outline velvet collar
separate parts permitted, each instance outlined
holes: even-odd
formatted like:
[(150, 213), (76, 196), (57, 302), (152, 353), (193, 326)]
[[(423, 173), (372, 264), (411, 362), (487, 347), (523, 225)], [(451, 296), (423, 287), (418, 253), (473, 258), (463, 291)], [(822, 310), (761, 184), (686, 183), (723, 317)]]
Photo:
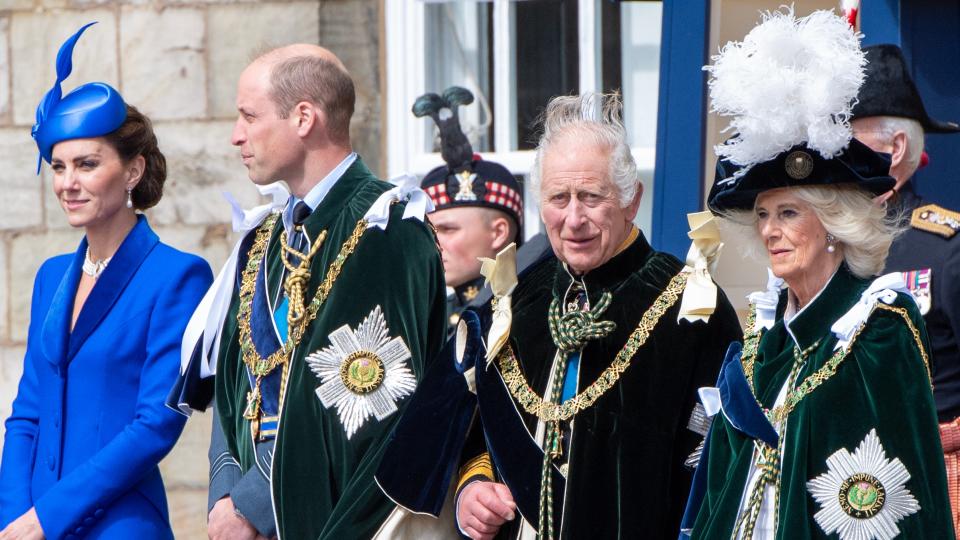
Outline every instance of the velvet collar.
[(97, 281), (82, 308), (72, 333), (70, 325), (76, 293), (88, 244), (85, 236), (60, 280), (43, 323), (41, 346), (48, 361), (57, 366), (67, 365), (110, 310), (146, 257), (158, 243), (159, 239), (149, 226), (144, 215), (139, 215), (136, 223), (122, 243)]
[(364, 178), (373, 178), (372, 174), (359, 157), (357, 157), (310, 215), (304, 223), (305, 227), (310, 238), (314, 239), (323, 230), (328, 228), (349, 204), (353, 199), (356, 192), (364, 183), (359, 181)]
[[(644, 265), (654, 252), (641, 231), (635, 240), (626, 248), (602, 265), (584, 274), (582, 278), (590, 294), (591, 301), (595, 301), (594, 292), (598, 295), (604, 290), (609, 290), (626, 279)], [(555, 297), (562, 297), (572, 281), (572, 277), (563, 264), (558, 264), (554, 282), (553, 292)]]
[[(801, 350), (805, 350), (830, 333), (830, 329), (834, 322), (844, 315), (858, 299), (863, 291), (869, 286), (869, 281), (860, 279), (853, 275), (843, 262), (821, 292), (803, 309), (788, 322), (784, 321), (786, 329)], [(788, 295), (781, 295), (780, 312)]]

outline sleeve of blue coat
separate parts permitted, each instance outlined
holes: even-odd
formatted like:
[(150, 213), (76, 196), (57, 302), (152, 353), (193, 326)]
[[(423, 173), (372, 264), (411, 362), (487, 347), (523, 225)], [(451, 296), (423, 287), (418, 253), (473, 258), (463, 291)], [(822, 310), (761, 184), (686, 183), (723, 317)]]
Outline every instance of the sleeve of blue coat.
[(130, 489), (169, 452), (182, 431), (186, 418), (165, 406), (165, 399), (178, 374), (180, 362), (180, 342), (188, 320), (212, 280), (210, 269), (201, 259), (193, 259), (190, 265), (184, 267), (167, 281), (150, 315), (146, 356), (141, 372), (135, 419), (86, 462), (65, 476), (34, 504), (46, 538), (60, 538), (97, 508), (105, 506)]
[(38, 431), (39, 410), (37, 401), (38, 391), (38, 382), (34, 356), (35, 344), (32, 337), (38, 335), (43, 322), (38, 305), (40, 298), (41, 268), (34, 285), (31, 307), (31, 321), (29, 326), (28, 343), (24, 361), (24, 370), (18, 388), (17, 396), (12, 405), (12, 414), (6, 421), (2, 460), (0, 464), (0, 529), (4, 528), (10, 523), (32, 507), (31, 490), (31, 480), (34, 458), (33, 450)]

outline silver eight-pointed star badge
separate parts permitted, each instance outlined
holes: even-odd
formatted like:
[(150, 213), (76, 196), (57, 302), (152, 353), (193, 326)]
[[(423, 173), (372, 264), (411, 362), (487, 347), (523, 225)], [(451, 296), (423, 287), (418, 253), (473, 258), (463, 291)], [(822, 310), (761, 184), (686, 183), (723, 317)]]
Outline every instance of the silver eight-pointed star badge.
[(920, 510), (919, 503), (905, 486), (911, 475), (898, 458), (888, 459), (875, 430), (871, 429), (853, 454), (843, 447), (827, 458), (828, 471), (807, 483), (808, 489), (822, 508), (813, 517), (827, 535), (837, 532), (841, 540), (890, 540), (901, 533), (896, 523)]
[(380, 422), (397, 411), (397, 401), (412, 393), (416, 387), (416, 380), (406, 361), (412, 356), (401, 336), (391, 338), (379, 304), (354, 330), (345, 325), (333, 331), (328, 337), (331, 345), (306, 356), (306, 362), (322, 382), (315, 392), (325, 408), (335, 407), (349, 440), (372, 415)]

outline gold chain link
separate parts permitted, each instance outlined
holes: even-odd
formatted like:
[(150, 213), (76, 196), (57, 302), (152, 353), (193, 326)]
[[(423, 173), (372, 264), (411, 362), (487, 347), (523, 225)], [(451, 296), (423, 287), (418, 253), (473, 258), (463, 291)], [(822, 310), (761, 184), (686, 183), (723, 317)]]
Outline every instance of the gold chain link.
[(666, 289), (662, 292), (642, 317), (640, 322), (612, 363), (604, 371), (599, 377), (582, 392), (560, 404), (551, 402), (540, 397), (527, 382), (519, 367), (518, 362), (509, 344), (499, 355), (498, 360), (503, 378), (511, 394), (526, 411), (545, 422), (565, 421), (594, 404), (598, 398), (614, 386), (620, 377), (630, 365), (633, 357), (639, 348), (645, 344), (651, 332), (666, 311), (675, 304), (683, 290), (687, 280), (687, 273), (681, 272), (672, 278)]

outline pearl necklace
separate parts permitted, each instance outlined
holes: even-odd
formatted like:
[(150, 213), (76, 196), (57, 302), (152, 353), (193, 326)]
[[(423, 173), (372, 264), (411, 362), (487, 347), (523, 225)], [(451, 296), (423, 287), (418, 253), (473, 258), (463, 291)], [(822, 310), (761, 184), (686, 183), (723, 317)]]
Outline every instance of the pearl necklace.
[(97, 261), (93, 261), (90, 257), (89, 246), (86, 251), (85, 258), (82, 268), (83, 272), (97, 280), (110, 261), (112, 257)]

